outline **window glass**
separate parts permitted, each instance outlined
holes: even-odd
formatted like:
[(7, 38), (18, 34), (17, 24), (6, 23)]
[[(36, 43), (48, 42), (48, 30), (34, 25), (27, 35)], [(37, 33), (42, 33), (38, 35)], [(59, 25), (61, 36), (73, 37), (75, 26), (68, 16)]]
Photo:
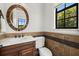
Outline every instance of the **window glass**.
[(77, 27), (76, 19), (77, 19), (75, 16), (74, 18), (70, 18), (65, 20), (65, 26), (68, 27)]
[(65, 17), (68, 18), (69, 17), (76, 16), (76, 6), (73, 7), (66, 10), (65, 11)]
[(64, 11), (57, 13), (57, 19), (64, 19)]
[(57, 27), (59, 28), (63, 28), (64, 26), (64, 19), (60, 19), (58, 20), (57, 21)]
[(76, 3), (66, 3), (66, 7), (68, 7)]
[(59, 11), (65, 8), (65, 4), (63, 3), (58, 6), (57, 7), (57, 11)]
[(18, 28), (23, 28), (25, 26), (26, 20), (21, 18), (19, 18), (18, 23)]

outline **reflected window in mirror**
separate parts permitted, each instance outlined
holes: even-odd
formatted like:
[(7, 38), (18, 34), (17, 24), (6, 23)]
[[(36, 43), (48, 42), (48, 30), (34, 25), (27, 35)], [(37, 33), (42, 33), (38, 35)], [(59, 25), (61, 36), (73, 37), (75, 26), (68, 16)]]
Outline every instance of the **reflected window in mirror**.
[(24, 11), (23, 11), (19, 8), (15, 9), (13, 11), (13, 24), (16, 28), (20, 29), (24, 27), (26, 24), (26, 17)]
[(18, 18), (18, 28), (21, 29), (19, 28), (24, 28), (25, 24), (26, 24), (26, 20), (22, 18)]

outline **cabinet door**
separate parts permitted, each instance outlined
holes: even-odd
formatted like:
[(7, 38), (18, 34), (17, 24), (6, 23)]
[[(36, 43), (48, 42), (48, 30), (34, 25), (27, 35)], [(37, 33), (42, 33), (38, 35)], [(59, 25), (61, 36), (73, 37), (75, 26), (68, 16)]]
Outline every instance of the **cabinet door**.
[(19, 50), (19, 55), (24, 56), (33, 56), (34, 55), (33, 51), (34, 53), (34, 48), (27, 48), (29, 49), (24, 49), (20, 51)]

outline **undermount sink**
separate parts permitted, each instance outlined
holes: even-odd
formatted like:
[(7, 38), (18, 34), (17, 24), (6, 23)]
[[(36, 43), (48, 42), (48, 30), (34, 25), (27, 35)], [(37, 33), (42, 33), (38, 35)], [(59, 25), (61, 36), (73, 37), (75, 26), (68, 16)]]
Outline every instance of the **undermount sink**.
[(8, 38), (1, 40), (0, 41), (0, 45), (5, 46), (7, 46), (15, 44), (27, 42), (34, 41), (36, 40), (31, 36), (24, 36), (26, 37), (16, 38)]

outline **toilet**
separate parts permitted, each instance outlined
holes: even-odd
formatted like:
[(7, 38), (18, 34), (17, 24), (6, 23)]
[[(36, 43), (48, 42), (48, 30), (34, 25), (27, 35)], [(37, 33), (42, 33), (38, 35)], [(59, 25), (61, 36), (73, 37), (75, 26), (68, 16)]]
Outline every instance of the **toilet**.
[(51, 51), (43, 45), (45, 45), (45, 37), (35, 37), (36, 41), (36, 49), (38, 49), (40, 57), (41, 56), (52, 56), (53, 55)]

